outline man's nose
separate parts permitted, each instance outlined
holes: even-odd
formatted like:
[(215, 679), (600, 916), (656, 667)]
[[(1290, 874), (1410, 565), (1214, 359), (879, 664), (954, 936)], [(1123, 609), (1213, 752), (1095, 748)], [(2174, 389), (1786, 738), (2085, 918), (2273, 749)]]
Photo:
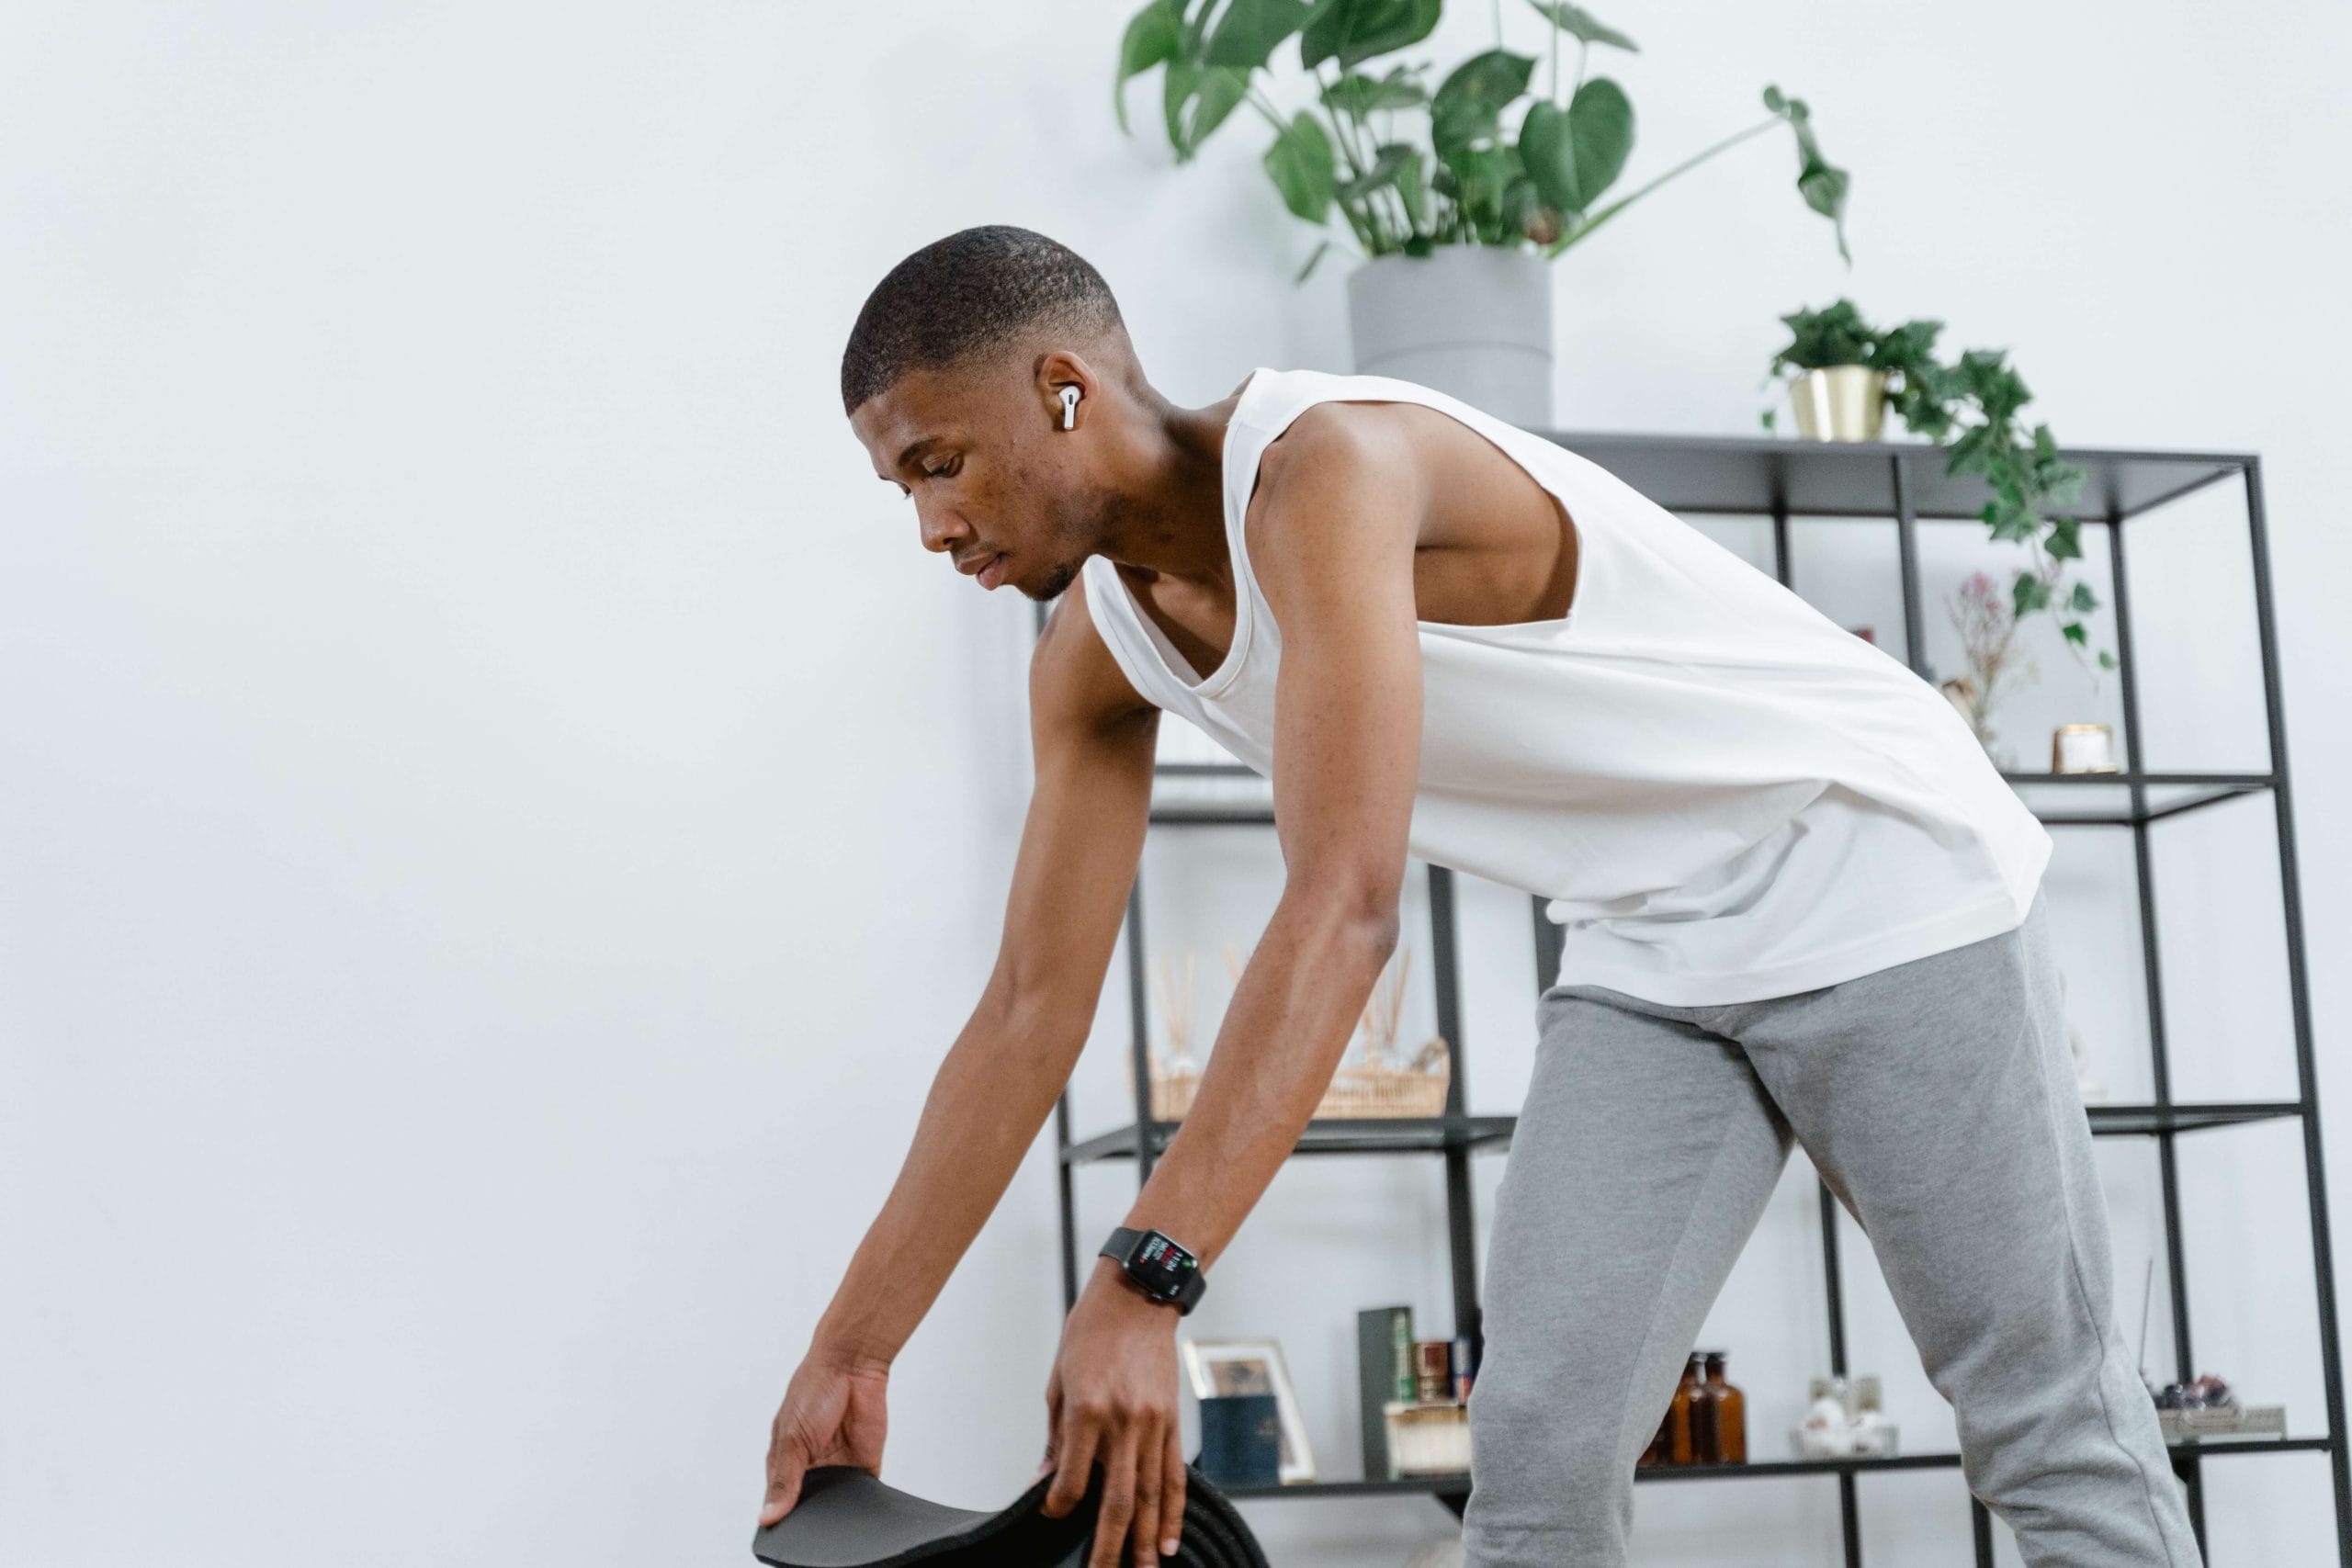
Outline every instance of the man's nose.
[(919, 513), (920, 530), (924, 547), (934, 552), (952, 550), (957, 541), (968, 536), (971, 531), (960, 519), (944, 513), (935, 514)]

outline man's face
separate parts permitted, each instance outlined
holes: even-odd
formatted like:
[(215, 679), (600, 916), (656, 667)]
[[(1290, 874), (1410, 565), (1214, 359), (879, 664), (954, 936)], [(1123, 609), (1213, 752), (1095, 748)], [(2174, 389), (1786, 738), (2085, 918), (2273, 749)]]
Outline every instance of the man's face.
[(913, 499), (923, 547), (946, 555), (987, 588), (1010, 584), (1035, 601), (1057, 597), (1099, 544), (1106, 510), (1087, 478), (1088, 429), (1060, 430), (1057, 402), (1020, 369), (981, 369), (955, 374), (914, 372), (854, 410), (850, 422), (880, 477)]

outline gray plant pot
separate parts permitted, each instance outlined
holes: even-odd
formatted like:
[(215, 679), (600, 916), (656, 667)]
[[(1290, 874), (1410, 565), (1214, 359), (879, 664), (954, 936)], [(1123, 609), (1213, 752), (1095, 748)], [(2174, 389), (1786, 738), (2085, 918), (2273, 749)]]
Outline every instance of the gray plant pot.
[(1425, 257), (1382, 255), (1359, 265), (1348, 277), (1351, 333), (1355, 371), (1399, 378), (1436, 389), (1522, 428), (1549, 428), (1553, 422), (1553, 264), (1532, 249), (1446, 243)]

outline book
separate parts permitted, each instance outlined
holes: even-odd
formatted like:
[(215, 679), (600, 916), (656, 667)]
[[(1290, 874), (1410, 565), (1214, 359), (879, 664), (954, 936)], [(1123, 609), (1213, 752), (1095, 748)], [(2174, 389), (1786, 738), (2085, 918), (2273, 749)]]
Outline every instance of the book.
[(1374, 1480), (1394, 1479), (1384, 1407), (1390, 1400), (1413, 1400), (1416, 1392), (1411, 1308), (1403, 1304), (1365, 1309), (1358, 1313), (1360, 1415), (1364, 1477)]

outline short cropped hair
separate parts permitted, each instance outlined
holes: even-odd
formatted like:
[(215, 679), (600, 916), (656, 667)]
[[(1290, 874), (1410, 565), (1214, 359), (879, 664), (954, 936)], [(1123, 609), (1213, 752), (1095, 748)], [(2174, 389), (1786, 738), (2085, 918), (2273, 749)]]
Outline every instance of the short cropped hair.
[(1074, 344), (1091, 343), (1106, 331), (1125, 326), (1114, 295), (1098, 271), (1076, 253), (1042, 233), (1016, 226), (995, 224), (967, 228), (924, 246), (893, 266), (868, 296), (853, 327), (842, 363), (842, 392), (846, 414), (915, 370), (942, 370), (1021, 340), (1041, 328), (1068, 334)]

